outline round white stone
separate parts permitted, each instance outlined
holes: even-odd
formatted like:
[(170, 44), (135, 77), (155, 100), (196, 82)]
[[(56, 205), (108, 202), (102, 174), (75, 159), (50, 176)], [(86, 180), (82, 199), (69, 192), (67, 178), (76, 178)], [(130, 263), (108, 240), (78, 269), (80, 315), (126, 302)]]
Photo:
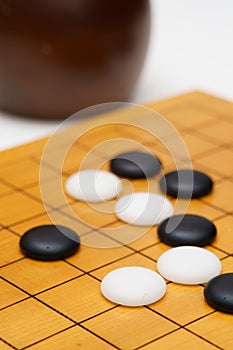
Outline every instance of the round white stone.
[(100, 170), (86, 170), (75, 173), (69, 177), (65, 185), (65, 189), (68, 194), (72, 197), (79, 200), (83, 201), (92, 202), (100, 202), (112, 199), (118, 196), (122, 189), (122, 185), (120, 179), (115, 175), (109, 172)]
[(163, 278), (156, 272), (146, 268), (140, 267), (132, 266), (130, 267), (125, 267), (114, 270), (107, 274), (102, 281), (101, 286), (101, 291), (105, 298), (115, 303), (127, 306), (138, 306), (147, 305), (153, 303), (157, 301), (163, 297), (166, 291), (166, 284)]
[(181, 284), (188, 284), (192, 285), (196, 284), (205, 283), (214, 277), (220, 274), (222, 268), (221, 263), (219, 259), (216, 255), (209, 251), (205, 249), (199, 247), (191, 246), (182, 246), (170, 249), (161, 255), (158, 260), (157, 264), (157, 268), (159, 272), (162, 276), (168, 280)]
[(123, 221), (133, 225), (144, 226), (150, 226), (158, 224), (173, 214), (173, 207), (170, 201), (163, 196), (156, 194), (148, 192), (139, 192), (127, 195), (126, 195), (119, 199), (116, 203), (115, 208), (115, 212), (118, 218)]

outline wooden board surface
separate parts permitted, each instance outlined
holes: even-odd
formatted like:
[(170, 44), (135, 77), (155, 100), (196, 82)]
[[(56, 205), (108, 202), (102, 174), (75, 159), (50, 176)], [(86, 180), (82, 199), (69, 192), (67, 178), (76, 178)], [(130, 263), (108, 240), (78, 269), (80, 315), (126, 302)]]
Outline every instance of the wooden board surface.
[[(109, 169), (109, 158), (122, 151), (144, 147), (160, 157), (165, 172), (183, 164), (183, 154), (178, 152), (174, 158), (165, 146), (151, 134), (132, 125), (110, 124), (122, 113), (119, 120), (133, 124), (138, 119), (143, 126), (144, 119), (130, 112), (117, 110), (101, 118), (94, 118), (64, 132), (56, 146), (48, 151), (44, 164), (42, 181), (39, 185), (39, 173), (41, 156), (48, 139), (44, 139), (3, 152), (1, 157), (0, 178), (1, 203), (0, 224), (0, 264), (1, 268), (0, 291), (0, 349), (28, 349), (32, 350), (69, 349), (145, 349), (233, 349), (233, 316), (216, 311), (206, 304), (203, 297), (203, 285), (185, 286), (167, 282), (167, 295), (158, 302), (145, 307), (131, 308), (113, 304), (100, 295), (100, 283), (103, 276), (114, 268), (133, 265), (156, 269), (156, 262), (161, 253), (170, 248), (159, 241), (156, 227), (151, 227), (145, 234), (145, 228), (123, 225), (112, 212), (114, 201), (108, 203), (110, 210), (105, 206), (91, 206), (68, 197), (57, 197), (57, 180), (64, 182), (73, 172), (78, 171), (83, 159), (89, 154), (83, 168), (98, 168)], [(233, 137), (233, 104), (199, 92), (195, 92), (149, 105), (169, 120), (177, 129), (187, 146), (195, 169), (204, 171), (214, 179), (214, 190), (209, 196), (190, 201), (186, 212), (203, 215), (215, 222), (218, 232), (217, 237), (211, 246), (206, 247), (221, 259), (224, 272), (233, 272)], [(54, 262), (35, 261), (24, 256), (19, 249), (19, 237), (30, 227), (49, 223), (57, 218), (57, 222), (76, 227), (83, 243), (78, 253), (67, 259)], [(64, 142), (74, 136), (74, 131), (85, 132), (70, 148), (65, 157), (61, 172), (53, 161), (64, 147)], [(123, 182), (126, 191), (148, 190), (147, 180), (135, 180), (130, 182)], [(41, 191), (51, 193), (46, 200), (46, 211), (41, 198)], [(157, 178), (151, 181), (153, 190), (157, 191)], [(145, 119), (145, 125), (151, 127), (152, 122)], [(175, 135), (167, 135), (168, 144)], [(122, 244), (128, 236), (127, 244)], [(105, 246), (109, 248), (99, 248), (95, 246)]]

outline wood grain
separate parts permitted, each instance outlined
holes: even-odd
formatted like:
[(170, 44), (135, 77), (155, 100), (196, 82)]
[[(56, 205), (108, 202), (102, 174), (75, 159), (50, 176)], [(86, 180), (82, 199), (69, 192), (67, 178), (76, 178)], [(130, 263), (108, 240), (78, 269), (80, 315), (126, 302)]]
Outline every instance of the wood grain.
[[(177, 135), (184, 140), (191, 156), (194, 168), (208, 173), (214, 181), (214, 189), (208, 196), (193, 200), (187, 206), (187, 212), (204, 216), (216, 223), (218, 234), (212, 245), (206, 247), (221, 259), (224, 272), (233, 272), (233, 208), (232, 204), (233, 176), (232, 160), (233, 104), (198, 91), (147, 105), (148, 108), (156, 110), (175, 126), (176, 130), (166, 125), (158, 131), (163, 141), (147, 131), (162, 125), (155, 116), (146, 118), (147, 113), (135, 108), (128, 110), (117, 110), (99, 117), (89, 119), (57, 135), (55, 142), (46, 147), (49, 137), (3, 152), (1, 157), (0, 186), (1, 211), (0, 216), (0, 286), (1, 290), (0, 311), (0, 349), (30, 349), (34, 350), (67, 349), (125, 349), (207, 349), (233, 349), (232, 326), (232, 316), (218, 312), (208, 306), (203, 297), (203, 286), (184, 286), (169, 282), (166, 296), (158, 302), (146, 307), (129, 308), (116, 305), (104, 299), (100, 292), (100, 282), (104, 275), (115, 268), (132, 265), (143, 266), (156, 270), (156, 261), (161, 254), (170, 248), (159, 240), (156, 227), (146, 228), (127, 225), (119, 221), (113, 211), (115, 201), (94, 205), (76, 201), (65, 194), (63, 188), (68, 175), (79, 170), (86, 157), (84, 168), (100, 168), (109, 171), (109, 160), (117, 153), (135, 149), (150, 151), (160, 157), (165, 172), (184, 165), (183, 152), (176, 148)], [(50, 262), (40, 262), (24, 257), (19, 248), (19, 238), (31, 227), (51, 223), (60, 223), (75, 229), (80, 236), (82, 244), (76, 255), (62, 261)], [(159, 176), (149, 181), (143, 180), (130, 181), (123, 180), (123, 193), (152, 190), (159, 193)], [(44, 166), (45, 174), (43, 184), (39, 182), (40, 160), (46, 155)], [(171, 199), (178, 213), (184, 209), (184, 201)], [(42, 199), (41, 186), (50, 195), (45, 206)], [(58, 197), (59, 189), (64, 192)]]

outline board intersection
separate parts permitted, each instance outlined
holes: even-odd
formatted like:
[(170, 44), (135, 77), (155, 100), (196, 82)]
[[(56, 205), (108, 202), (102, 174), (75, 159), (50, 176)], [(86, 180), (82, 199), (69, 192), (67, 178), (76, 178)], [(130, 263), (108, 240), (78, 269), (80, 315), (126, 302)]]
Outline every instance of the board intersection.
[[(113, 213), (107, 213), (103, 206), (93, 207), (67, 197), (67, 201), (77, 218), (71, 217), (62, 198), (56, 197), (56, 180), (60, 171), (52, 164), (47, 163), (43, 178), (43, 188), (52, 194), (47, 201), (47, 213), (42, 203), (39, 182), (40, 159), (47, 141), (46, 138), (3, 152), (1, 157), (0, 178), (0, 197), (1, 201), (0, 228), (1, 241), (0, 271), (0, 350), (18, 349), (43, 350), (58, 349), (123, 349), (127, 350), (136, 349), (150, 350), (159, 349), (233, 349), (233, 316), (216, 311), (206, 304), (203, 297), (203, 285), (185, 286), (168, 282), (166, 296), (157, 303), (145, 307), (133, 308), (116, 305), (106, 300), (100, 293), (100, 282), (104, 275), (115, 268), (131, 265), (143, 266), (155, 270), (158, 257), (165, 251), (170, 248), (159, 241), (155, 226), (143, 234), (143, 228), (122, 226)], [(214, 222), (218, 231), (216, 240), (206, 248), (213, 252), (222, 260), (223, 272), (233, 272), (233, 203), (232, 199), (233, 187), (233, 104), (201, 92), (194, 92), (149, 105), (168, 119), (177, 129), (182, 136), (191, 155), (194, 168), (205, 172), (214, 179), (214, 189), (211, 194), (201, 199), (192, 200), (188, 208), (188, 212), (205, 216)], [(85, 155), (92, 149), (84, 167), (109, 169), (108, 159), (118, 153), (135, 148), (135, 140), (160, 157), (165, 172), (174, 169), (174, 162), (166, 147), (148, 133), (131, 126), (107, 124), (85, 133), (72, 145), (64, 161), (62, 172), (62, 182), (78, 169)], [(69, 226), (74, 221), (83, 243), (78, 253), (71, 257), (60, 261), (50, 262), (35, 261), (24, 256), (19, 249), (19, 237), (30, 227), (51, 223), (50, 213), (54, 218)], [(125, 183), (126, 188), (132, 186), (135, 191), (147, 190), (148, 185), (144, 179)], [(96, 117), (77, 126), (80, 131), (83, 125), (95, 126), (96, 121), (107, 120), (111, 121), (111, 113), (106, 117)], [(119, 138), (108, 145), (107, 150), (94, 147), (104, 141)], [(135, 116), (125, 112), (124, 121), (131, 123)], [(55, 158), (59, 150), (54, 147), (48, 157)], [(124, 245), (120, 245), (125, 235), (130, 235), (130, 240)], [(182, 154), (176, 154), (178, 165), (182, 167)], [(69, 137), (70, 130), (63, 132), (64, 138)], [(94, 245), (107, 246), (111, 248), (98, 248)], [(112, 238), (109, 232), (109, 228), (113, 229)], [(63, 148), (62, 139), (59, 147)], [(173, 135), (168, 135), (171, 141)]]

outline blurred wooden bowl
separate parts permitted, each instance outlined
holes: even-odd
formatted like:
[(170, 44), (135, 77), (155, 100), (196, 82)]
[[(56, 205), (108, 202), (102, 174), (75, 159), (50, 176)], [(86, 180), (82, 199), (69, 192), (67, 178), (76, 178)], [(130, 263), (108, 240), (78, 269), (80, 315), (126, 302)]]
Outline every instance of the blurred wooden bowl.
[(149, 0), (19, 0), (0, 0), (0, 108), (14, 113), (32, 117), (49, 118), (65, 118), (83, 108), (96, 104), (112, 101), (125, 101), (129, 99), (143, 63), (147, 48), (150, 28), (150, 11)]

